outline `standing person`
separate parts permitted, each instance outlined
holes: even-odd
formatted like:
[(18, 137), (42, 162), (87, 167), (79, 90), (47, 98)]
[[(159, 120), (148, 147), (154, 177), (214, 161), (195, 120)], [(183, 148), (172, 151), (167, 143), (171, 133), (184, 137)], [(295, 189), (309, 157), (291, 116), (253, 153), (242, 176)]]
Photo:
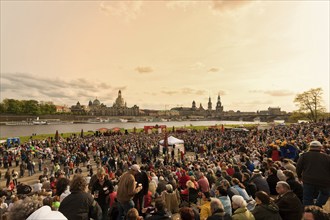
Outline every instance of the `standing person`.
[(15, 186), (16, 188), (17, 186), (18, 172), (14, 169), (13, 168), (12, 172), (11, 176), (12, 174), (12, 179)]
[(138, 193), (134, 195), (134, 203), (136, 207), (135, 208), (141, 213), (143, 207), (144, 209), (144, 196), (148, 194), (148, 190), (149, 182), (148, 176), (144, 169), (144, 167), (141, 167), (141, 172), (137, 172), (137, 173), (135, 176), (136, 183), (137, 182), (142, 184), (142, 190)]
[(142, 185), (140, 182), (138, 186), (135, 180), (135, 175), (140, 172), (140, 167), (136, 164), (135, 164), (130, 167), (130, 169), (121, 176), (118, 185), (117, 193), (118, 209), (119, 211), (117, 220), (120, 220), (124, 219), (129, 209), (134, 207), (133, 196), (142, 190)]
[(319, 141), (312, 141), (309, 145), (310, 148), (308, 152), (302, 154), (298, 160), (296, 168), (298, 179), (303, 181), (303, 202), (304, 206), (310, 205), (314, 205), (314, 192), (319, 192), (316, 200), (315, 205), (321, 207), (326, 203), (330, 195), (330, 156), (326, 154), (321, 153), (322, 145)]
[(5, 174), (6, 183), (6, 187), (8, 188), (12, 177), (10, 171), (10, 169), (8, 168)]
[(108, 215), (109, 201), (109, 195), (112, 191), (113, 193), (113, 185), (111, 181), (106, 178), (105, 179), (106, 173), (103, 167), (97, 169), (97, 178), (98, 178), (95, 182), (92, 187), (92, 193), (94, 196), (94, 198), (102, 209), (103, 220), (106, 220)]
[(288, 183), (284, 181), (279, 181), (277, 184), (276, 189), (279, 195), (277, 199), (276, 198), (275, 203), (279, 208), (279, 212), (283, 220), (301, 220), (303, 212), (303, 208), (301, 203), (299, 199), (290, 189), (290, 187)]
[(87, 183), (85, 178), (81, 175), (75, 175), (72, 180), (70, 184), (70, 188), (71, 194), (64, 198), (60, 205), (59, 210), (69, 220), (74, 220), (79, 219), (84, 220), (88, 220), (91, 218), (98, 220), (102, 218), (102, 213), (101, 209), (97, 203), (89, 193), (87, 193)]

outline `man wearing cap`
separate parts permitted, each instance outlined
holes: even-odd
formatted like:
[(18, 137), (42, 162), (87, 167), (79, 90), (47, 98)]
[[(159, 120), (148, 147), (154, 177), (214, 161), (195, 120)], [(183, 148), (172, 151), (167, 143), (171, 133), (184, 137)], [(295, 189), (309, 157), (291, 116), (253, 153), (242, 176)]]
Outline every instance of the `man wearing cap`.
[[(135, 164), (130, 167), (130, 169), (121, 176), (118, 185), (117, 193), (118, 209), (119, 211), (117, 220), (123, 220), (126, 215), (129, 209), (134, 207), (133, 196), (137, 193), (142, 190), (142, 184), (136, 183), (135, 179), (135, 175), (140, 172), (140, 167), (136, 164)], [(139, 184), (138, 186), (136, 185)]]
[(322, 144), (318, 141), (313, 141), (309, 144), (310, 148), (308, 152), (302, 154), (298, 160), (296, 168), (298, 178), (303, 182), (303, 203), (305, 206), (310, 205), (314, 205), (314, 192), (318, 192), (317, 201), (316, 199), (315, 205), (321, 207), (326, 203), (330, 195), (330, 156), (321, 152)]

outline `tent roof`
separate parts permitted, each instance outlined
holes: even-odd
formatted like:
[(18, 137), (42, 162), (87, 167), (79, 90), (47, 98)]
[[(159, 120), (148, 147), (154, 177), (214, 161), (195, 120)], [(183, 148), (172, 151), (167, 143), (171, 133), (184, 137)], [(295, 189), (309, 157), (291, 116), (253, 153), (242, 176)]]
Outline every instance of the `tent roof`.
[[(168, 142), (168, 145), (183, 144), (184, 142), (183, 140), (176, 138), (172, 136), (171, 136), (167, 138)], [(164, 144), (164, 140), (162, 140), (158, 142), (161, 144)]]

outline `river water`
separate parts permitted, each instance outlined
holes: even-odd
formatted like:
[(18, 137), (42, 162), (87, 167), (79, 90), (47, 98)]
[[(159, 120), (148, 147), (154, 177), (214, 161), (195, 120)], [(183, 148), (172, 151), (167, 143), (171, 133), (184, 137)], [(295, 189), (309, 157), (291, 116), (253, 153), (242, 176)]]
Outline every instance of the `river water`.
[(38, 125), (0, 125), (0, 138), (9, 137), (25, 136), (29, 136), (34, 133), (39, 134), (55, 134), (57, 129), (59, 133), (63, 133), (80, 132), (83, 128), (83, 131), (95, 131), (100, 128), (106, 128), (110, 129), (116, 127), (127, 129), (139, 128), (143, 128), (145, 126), (165, 125), (168, 127), (183, 127), (192, 125), (193, 126), (207, 126), (235, 124), (239, 125), (246, 124), (252, 124), (263, 123), (257, 122), (253, 122), (231, 121), (171, 121), (167, 122), (129, 122), (125, 123), (119, 122), (91, 124), (60, 124)]

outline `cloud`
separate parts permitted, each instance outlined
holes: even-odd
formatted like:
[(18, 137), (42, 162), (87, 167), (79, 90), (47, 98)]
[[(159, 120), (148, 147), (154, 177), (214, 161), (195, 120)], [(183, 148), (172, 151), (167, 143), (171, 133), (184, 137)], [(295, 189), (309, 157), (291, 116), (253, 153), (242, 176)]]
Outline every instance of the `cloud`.
[(238, 8), (242, 7), (254, 1), (244, 0), (213, 0), (212, 3), (212, 7), (214, 10), (221, 11), (227, 11), (234, 10)]
[(140, 67), (136, 67), (135, 69), (138, 73), (142, 74), (146, 73), (150, 73), (154, 71), (153, 70), (151, 67), (145, 66), (138, 66)]
[(217, 72), (221, 69), (217, 68), (213, 67), (214, 68), (211, 68), (207, 71), (210, 72)]
[(222, 96), (226, 95), (226, 92), (222, 90), (219, 90), (218, 93), (221, 97)]
[(161, 93), (172, 96), (172, 95), (177, 94), (178, 94), (178, 91), (161, 91)]
[(276, 97), (286, 96), (290, 96), (294, 95), (294, 92), (292, 92), (288, 90), (266, 90), (268, 91), (260, 90), (251, 90), (248, 92), (253, 93), (260, 93), (265, 94)]
[(71, 105), (75, 104), (78, 100), (83, 104), (91, 99), (98, 97), (101, 102), (113, 103), (113, 100), (109, 100), (112, 96), (116, 97), (119, 89), (123, 89), (127, 88), (124, 86), (116, 88), (104, 82), (91, 81), (86, 79), (80, 78), (72, 80), (66, 80), (55, 78), (50, 78), (23, 73), (1, 73), (1, 86), (0, 90), (1, 94), (1, 99), (12, 98), (21, 100), (35, 98), (39, 101), (43, 100), (48, 101), (52, 101), (56, 104), (66, 104)]
[(194, 70), (200, 70), (204, 68), (205, 66), (205, 64), (201, 62), (198, 62), (194, 63), (192, 66), (191, 64), (191, 69)]
[(143, 1), (140, 1), (137, 0), (133, 1), (105, 1), (101, 2), (99, 7), (101, 12), (102, 12), (107, 15), (113, 15), (115, 16), (124, 18), (124, 20), (128, 22), (137, 18), (141, 11), (141, 8), (143, 4)]
[(267, 94), (271, 96), (289, 96), (294, 95), (294, 93), (290, 91), (286, 90), (276, 90), (272, 91), (266, 91), (265, 94)]
[(175, 1), (170, 1), (166, 2), (166, 7), (170, 9), (182, 8), (185, 12), (187, 9), (187, 8), (191, 7), (196, 6), (199, 1), (189, 1), (185, 0), (183, 1), (177, 0)]

